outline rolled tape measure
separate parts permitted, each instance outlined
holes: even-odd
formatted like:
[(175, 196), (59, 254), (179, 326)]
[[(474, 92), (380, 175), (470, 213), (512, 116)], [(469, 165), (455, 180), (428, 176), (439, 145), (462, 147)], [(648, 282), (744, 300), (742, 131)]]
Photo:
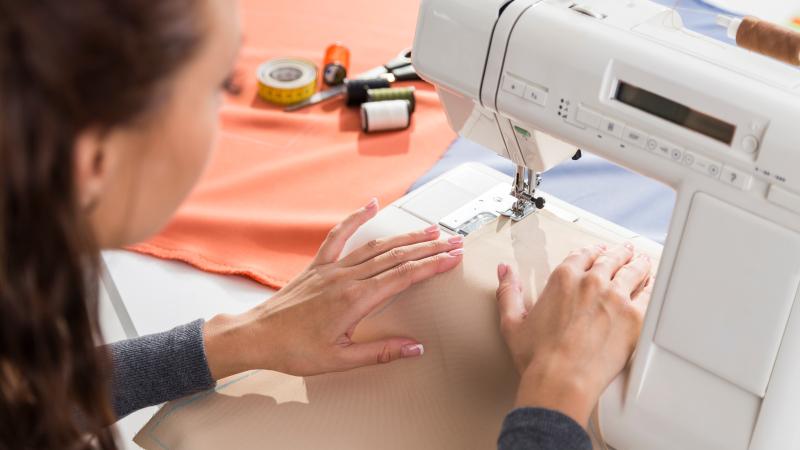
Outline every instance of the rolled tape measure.
[(317, 69), (315, 65), (307, 60), (288, 58), (269, 60), (257, 68), (256, 75), (258, 82), (258, 94), (265, 101), (279, 105), (288, 105), (300, 102), (309, 98), (315, 93), (317, 82)]

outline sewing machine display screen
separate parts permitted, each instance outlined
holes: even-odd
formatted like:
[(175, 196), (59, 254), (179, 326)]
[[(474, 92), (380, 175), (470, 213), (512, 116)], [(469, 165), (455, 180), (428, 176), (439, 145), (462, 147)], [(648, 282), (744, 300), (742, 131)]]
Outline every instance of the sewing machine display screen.
[(620, 82), (616, 92), (616, 100), (656, 116), (705, 135), (726, 144), (731, 144), (736, 130), (736, 126), (720, 120), (659, 95), (624, 82)]

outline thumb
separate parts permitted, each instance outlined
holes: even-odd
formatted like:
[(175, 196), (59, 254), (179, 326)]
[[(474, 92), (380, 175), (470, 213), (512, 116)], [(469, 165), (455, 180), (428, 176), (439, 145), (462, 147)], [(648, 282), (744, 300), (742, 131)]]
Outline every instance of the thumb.
[(350, 345), (345, 351), (345, 359), (351, 368), (387, 363), (400, 359), (422, 356), (424, 352), (424, 348), (422, 344), (412, 339), (399, 337), (395, 337), (371, 342), (354, 344)]
[(498, 302), (500, 318), (501, 322), (513, 328), (517, 324), (521, 323), (527, 313), (522, 293), (522, 286), (514, 268), (506, 264), (500, 264), (497, 269), (499, 285), (496, 293)]

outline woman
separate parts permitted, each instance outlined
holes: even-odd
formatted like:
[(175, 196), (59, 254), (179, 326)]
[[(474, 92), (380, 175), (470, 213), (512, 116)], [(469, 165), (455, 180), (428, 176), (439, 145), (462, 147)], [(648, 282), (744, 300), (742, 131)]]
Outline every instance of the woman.
[[(216, 379), (257, 367), (306, 376), (423, 355), (423, 345), (409, 336), (355, 344), (349, 338), (358, 322), (386, 299), (416, 283), (449, 270), (461, 263), (461, 239), (441, 240), (436, 228), (384, 239), (341, 256), (345, 240), (378, 211), (377, 201), (372, 201), (332, 230), (310, 267), (267, 302), (239, 316), (220, 315), (207, 322), (199, 321), (162, 333), (95, 349), (100, 337), (96, 319), (98, 249), (123, 246), (146, 238), (164, 225), (201, 174), (214, 141), (222, 92), (234, 89), (230, 74), (240, 41), (236, 5), (228, 0), (72, 0), (0, 0), (0, 217), (0, 448), (115, 448), (108, 425), (133, 410), (212, 387)], [(632, 300), (646, 280), (649, 264), (626, 246), (606, 251), (598, 247), (574, 253), (557, 269), (532, 312), (525, 311), (515, 273), (505, 265), (498, 268), (503, 330), (522, 376), (517, 410), (508, 417), (499, 446), (506, 448), (522, 445), (589, 445), (582, 428), (601, 391), (626, 363), (641, 325), (641, 311)]]

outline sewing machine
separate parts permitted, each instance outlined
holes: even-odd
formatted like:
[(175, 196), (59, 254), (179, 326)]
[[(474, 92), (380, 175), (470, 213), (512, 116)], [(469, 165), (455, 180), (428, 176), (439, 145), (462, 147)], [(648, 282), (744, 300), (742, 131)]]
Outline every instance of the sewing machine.
[(677, 13), (647, 0), (424, 0), (421, 5), (413, 53), (415, 67), (424, 79), (436, 85), (452, 126), (457, 132), (518, 164), (514, 180), (485, 167), (470, 165), (452, 171), (387, 208), (357, 235), (350, 247), (366, 239), (438, 222), (449, 233), (466, 235), (503, 214), (519, 220), (543, 207), (585, 226), (612, 229), (641, 246), (655, 244), (538, 191), (542, 171), (575, 157), (579, 147), (673, 187), (678, 195), (643, 332), (628, 371), (610, 385), (599, 403), (600, 431), (608, 444), (617, 449), (768, 449), (800, 447), (800, 429), (794, 423), (800, 412), (800, 321), (800, 291), (800, 151), (793, 136), (800, 113), (800, 75), (795, 69), (684, 29)]

